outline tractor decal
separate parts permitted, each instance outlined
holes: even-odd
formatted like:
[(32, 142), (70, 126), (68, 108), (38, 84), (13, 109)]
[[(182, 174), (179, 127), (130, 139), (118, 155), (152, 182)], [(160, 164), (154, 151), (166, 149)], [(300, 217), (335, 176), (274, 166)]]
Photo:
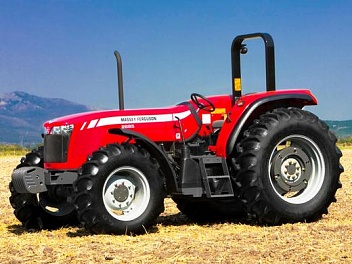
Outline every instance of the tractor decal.
[(175, 114), (171, 114), (149, 115), (145, 115), (125, 116), (121, 116), (109, 117), (98, 119), (91, 120), (89, 123), (85, 122), (83, 124), (80, 129), (80, 130), (89, 129), (97, 127), (112, 125), (122, 125), (126, 124), (145, 123), (164, 122), (168, 122), (175, 121), (181, 119), (181, 120), (191, 115), (191, 111), (188, 110), (183, 112)]

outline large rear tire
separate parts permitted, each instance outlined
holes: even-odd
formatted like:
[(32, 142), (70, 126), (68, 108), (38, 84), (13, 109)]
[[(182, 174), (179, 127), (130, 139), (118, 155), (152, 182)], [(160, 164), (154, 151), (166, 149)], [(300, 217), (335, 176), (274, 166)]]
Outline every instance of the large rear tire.
[(151, 157), (147, 151), (140, 147), (129, 144), (111, 144), (93, 153), (89, 160), (84, 164), (80, 170), (80, 175), (74, 184), (75, 198), (74, 202), (77, 209), (80, 222), (89, 230), (94, 233), (135, 234), (143, 233), (155, 223), (157, 218), (164, 209), (164, 181), (159, 172), (157, 162)]
[[(43, 229), (53, 229), (68, 225), (73, 225), (78, 223), (75, 210), (71, 204), (67, 202), (67, 197), (63, 196), (57, 196), (59, 186), (55, 186), (49, 189), (50, 191), (38, 194), (22, 193), (18, 193), (14, 187), (12, 182), (10, 182), (9, 187), (11, 194), (9, 199), (11, 204), (14, 209), (14, 213), (17, 219), (22, 223), (25, 228), (38, 230)], [(43, 147), (33, 150), (21, 159), (21, 163), (16, 168), (31, 166), (35, 166), (43, 168)]]
[(244, 138), (237, 147), (239, 155), (236, 159), (236, 165), (239, 170), (237, 176), (237, 184), (240, 189), (240, 195), (247, 211), (253, 218), (262, 223), (278, 224), (286, 222), (313, 221), (328, 213), (328, 208), (331, 203), (336, 201), (335, 196), (336, 190), (342, 186), (339, 179), (343, 169), (339, 161), (341, 154), (340, 150), (336, 147), (336, 137), (329, 130), (326, 124), (309, 112), (294, 108), (290, 109), (280, 108), (264, 114), (244, 133)]

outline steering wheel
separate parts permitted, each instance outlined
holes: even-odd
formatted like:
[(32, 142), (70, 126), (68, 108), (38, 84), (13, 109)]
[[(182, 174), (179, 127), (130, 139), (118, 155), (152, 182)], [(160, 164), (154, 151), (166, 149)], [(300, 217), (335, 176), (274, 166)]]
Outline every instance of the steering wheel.
[[(209, 112), (213, 112), (215, 109), (215, 107), (213, 103), (208, 99), (202, 95), (201, 95), (197, 93), (193, 93), (192, 92), (191, 97), (192, 102), (196, 104), (199, 109), (203, 109), (205, 111)], [(205, 101), (205, 103), (199, 102), (199, 98)]]

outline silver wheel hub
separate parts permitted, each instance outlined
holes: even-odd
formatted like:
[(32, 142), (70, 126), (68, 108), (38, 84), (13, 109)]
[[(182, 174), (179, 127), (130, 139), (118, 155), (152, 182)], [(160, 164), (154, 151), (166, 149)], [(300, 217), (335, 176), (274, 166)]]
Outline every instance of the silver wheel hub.
[(309, 158), (306, 153), (299, 148), (293, 147), (288, 147), (278, 151), (273, 160), (273, 164), (272, 168), (275, 180), (281, 190), (285, 192), (295, 192), (300, 191), (306, 188), (311, 174), (311, 163)]
[(114, 185), (111, 186), (106, 194), (105, 199), (110, 202), (108, 202), (111, 208), (117, 209), (119, 210), (123, 210), (129, 207), (133, 200), (134, 199), (136, 186), (130, 181), (126, 179), (121, 179), (114, 182)]
[(281, 170), (281, 174), (286, 182), (294, 182), (299, 178), (301, 177), (302, 173), (302, 169), (300, 164), (297, 160), (293, 158), (289, 158), (282, 163)]

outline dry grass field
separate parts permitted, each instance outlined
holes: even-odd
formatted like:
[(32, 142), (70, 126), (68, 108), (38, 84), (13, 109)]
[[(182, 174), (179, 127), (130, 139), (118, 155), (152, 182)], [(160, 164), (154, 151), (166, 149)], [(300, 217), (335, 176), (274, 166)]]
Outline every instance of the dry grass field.
[(342, 161), (345, 171), (341, 177), (343, 188), (338, 190), (337, 197), (338, 201), (329, 208), (329, 213), (320, 220), (314, 223), (306, 223), (288, 224), (273, 227), (252, 225), (240, 222), (199, 225), (193, 223), (179, 213), (173, 202), (169, 199), (165, 200), (166, 210), (159, 218), (157, 226), (147, 234), (138, 236), (92, 235), (78, 227), (69, 227), (51, 231), (31, 232), (23, 229), (14, 216), (8, 200), (9, 193), (8, 186), (11, 172), (21, 157), (0, 157), (1, 168), (0, 201), (0, 263), (7, 263), (352, 263), (352, 149), (344, 149)]

